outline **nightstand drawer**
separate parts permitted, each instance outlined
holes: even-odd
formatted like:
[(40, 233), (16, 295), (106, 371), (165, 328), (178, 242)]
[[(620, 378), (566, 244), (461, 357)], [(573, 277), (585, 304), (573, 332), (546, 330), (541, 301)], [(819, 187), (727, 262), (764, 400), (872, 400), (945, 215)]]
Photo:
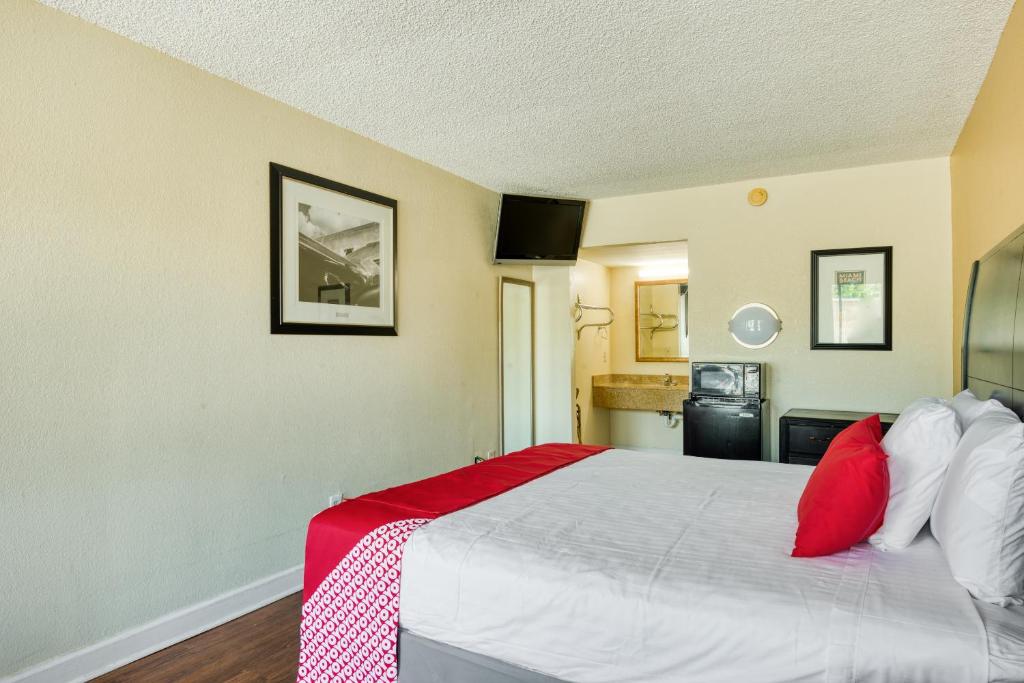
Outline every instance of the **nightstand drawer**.
[(824, 454), (832, 440), (842, 430), (838, 428), (832, 428), (814, 425), (790, 425), (789, 430), (789, 450), (793, 452), (820, 456)]
[[(798, 409), (791, 409), (779, 419), (779, 462), (799, 464), (816, 465), (825, 453), (832, 441), (843, 429), (857, 421), (868, 417), (871, 413)], [(896, 414), (880, 413), (881, 430), (884, 435), (898, 417)]]
[(799, 464), (815, 466), (820, 462), (822, 456), (818, 455), (806, 455), (798, 453), (790, 453), (788, 461), (789, 464)]

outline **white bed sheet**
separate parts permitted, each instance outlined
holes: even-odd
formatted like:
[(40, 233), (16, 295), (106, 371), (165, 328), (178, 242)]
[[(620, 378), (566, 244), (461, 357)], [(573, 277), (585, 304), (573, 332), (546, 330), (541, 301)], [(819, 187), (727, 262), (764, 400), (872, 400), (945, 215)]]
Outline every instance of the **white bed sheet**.
[(988, 681), (988, 644), (985, 629), (969, 595), (952, 578), (937, 543), (926, 531), (906, 551), (883, 553), (864, 544), (828, 558), (796, 559), (789, 556), (796, 524), (795, 507), (811, 467), (755, 462), (735, 462), (612, 449), (484, 502), (436, 520), (413, 533), (404, 551), (400, 619), (403, 627), (419, 635), (570, 681), (582, 683), (785, 681)]
[(1019, 606), (1003, 607), (976, 599), (975, 605), (984, 624), (988, 636), (989, 658), (989, 678), (992, 683), (1021, 683), (1024, 679), (1024, 607)]

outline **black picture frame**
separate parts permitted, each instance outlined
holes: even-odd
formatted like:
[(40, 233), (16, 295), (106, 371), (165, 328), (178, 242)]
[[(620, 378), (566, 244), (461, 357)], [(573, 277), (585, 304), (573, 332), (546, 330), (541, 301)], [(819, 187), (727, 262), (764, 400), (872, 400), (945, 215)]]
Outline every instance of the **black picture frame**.
[[(270, 194), (270, 329), (272, 334), (397, 336), (398, 308), (398, 276), (397, 244), (398, 232), (397, 200), (344, 184), (309, 173), (271, 162), (269, 166)], [(296, 322), (283, 320), (282, 242), (283, 238), (283, 183), (286, 178), (327, 190), (353, 197), (389, 208), (392, 213), (391, 263), (392, 325), (382, 325)]]
[[(810, 304), (811, 316), (811, 329), (810, 350), (841, 350), (892, 351), (892, 278), (893, 248), (889, 246), (878, 247), (851, 248), (841, 249), (815, 250), (811, 252), (811, 300)], [(882, 253), (884, 261), (883, 324), (883, 341), (879, 343), (839, 343), (819, 341), (818, 297), (819, 285), (819, 259), (823, 257), (850, 255), (870, 255)]]

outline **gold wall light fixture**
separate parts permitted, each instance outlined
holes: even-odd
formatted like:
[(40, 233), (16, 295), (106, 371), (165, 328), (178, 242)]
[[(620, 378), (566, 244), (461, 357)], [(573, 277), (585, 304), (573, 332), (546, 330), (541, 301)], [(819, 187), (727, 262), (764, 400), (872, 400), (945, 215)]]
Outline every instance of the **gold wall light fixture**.
[(765, 204), (768, 198), (768, 193), (766, 189), (762, 187), (756, 187), (748, 192), (747, 199), (749, 204), (756, 207)]

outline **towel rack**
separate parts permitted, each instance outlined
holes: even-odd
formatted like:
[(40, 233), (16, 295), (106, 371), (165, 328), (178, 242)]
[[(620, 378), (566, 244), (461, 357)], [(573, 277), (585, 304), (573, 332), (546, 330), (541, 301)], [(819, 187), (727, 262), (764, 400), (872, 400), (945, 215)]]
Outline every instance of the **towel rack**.
[(602, 306), (587, 305), (582, 303), (578, 294), (573, 309), (573, 318), (576, 323), (581, 321), (586, 310), (593, 310), (606, 311), (608, 315), (608, 321), (604, 323), (588, 323), (581, 325), (576, 329), (577, 339), (580, 339), (582, 330), (588, 327), (604, 328), (609, 326), (613, 323), (615, 318), (612, 309), (608, 307)]
[[(650, 312), (640, 314), (640, 315), (653, 317), (657, 318), (657, 324), (652, 326), (641, 326), (639, 330), (648, 330), (652, 341), (654, 337), (655, 333), (675, 330), (679, 328), (679, 316), (675, 314), (664, 314), (655, 312), (652, 305)], [(676, 321), (670, 326), (665, 326), (666, 319), (670, 319)]]

